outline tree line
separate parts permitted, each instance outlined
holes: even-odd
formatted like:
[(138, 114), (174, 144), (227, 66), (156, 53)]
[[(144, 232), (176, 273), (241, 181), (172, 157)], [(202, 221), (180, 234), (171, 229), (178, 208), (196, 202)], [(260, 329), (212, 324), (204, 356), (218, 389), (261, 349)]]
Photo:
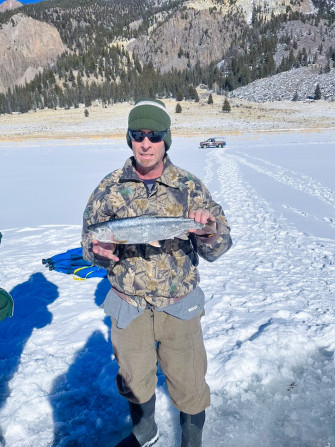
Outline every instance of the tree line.
[[(241, 16), (237, 17), (241, 27), (240, 37), (233, 39), (231, 46), (223, 56), (224, 64), (213, 63), (206, 67), (201, 66), (199, 62), (194, 66), (183, 70), (173, 69), (167, 73), (161, 73), (153, 68), (152, 61), (143, 65), (135, 55), (130, 55), (122, 42), (122, 38), (128, 39), (147, 32), (149, 27), (159, 20), (165, 20), (180, 7), (180, 0), (168, 0), (163, 4), (158, 5), (147, 0), (123, 0), (123, 2), (78, 0), (75, 5), (69, 0), (49, 0), (33, 5), (25, 5), (25, 11), (35, 18), (52, 24), (57, 27), (69, 51), (60, 56), (54, 66), (37, 75), (32, 81), (0, 95), (0, 113), (25, 112), (33, 109), (78, 107), (81, 103), (88, 107), (97, 100), (104, 105), (131, 100), (139, 96), (148, 96), (172, 97), (180, 101), (184, 99), (198, 100), (195, 86), (204, 84), (222, 94), (226, 93), (255, 80), (297, 67), (314, 63), (317, 55), (308, 54), (306, 49), (296, 49), (295, 42), (290, 35), (279, 37), (278, 30), (283, 23), (292, 20), (308, 21), (316, 25), (321, 16), (308, 16), (290, 11), (265, 21), (258, 10), (254, 8), (251, 26), (241, 23)], [(288, 49), (287, 54), (277, 67), (274, 61), (274, 55), (280, 39), (285, 42)], [(335, 52), (331, 49), (328, 55), (330, 67), (335, 62)], [(129, 26), (136, 18), (139, 22), (137, 28)]]

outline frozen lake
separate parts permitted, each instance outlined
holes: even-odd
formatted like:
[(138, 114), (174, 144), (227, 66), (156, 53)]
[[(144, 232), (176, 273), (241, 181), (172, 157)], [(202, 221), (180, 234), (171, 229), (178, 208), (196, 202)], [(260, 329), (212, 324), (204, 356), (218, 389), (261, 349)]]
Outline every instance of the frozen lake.
[[(201, 284), (206, 296), (206, 315), (202, 320), (209, 365), (207, 379), (211, 389), (212, 404), (208, 410), (204, 436), (204, 447), (335, 447), (334, 353), (335, 347), (335, 175), (335, 131), (321, 132), (257, 133), (229, 136), (225, 149), (200, 149), (196, 138), (174, 138), (169, 154), (173, 162), (197, 175), (207, 185), (215, 200), (222, 204), (232, 228), (233, 248), (214, 264), (200, 263)], [(42, 258), (79, 246), (82, 214), (90, 194), (103, 176), (122, 165), (131, 152), (125, 140), (49, 140), (24, 143), (0, 143), (0, 228), (4, 236), (0, 249), (0, 284), (15, 297), (15, 314), (13, 318), (0, 323), (0, 442), (7, 447), (88, 446), (112, 446), (129, 427), (126, 404), (118, 395), (114, 382), (117, 367), (109, 341), (110, 324), (99, 307), (109, 286), (105, 280), (93, 279), (79, 282), (66, 275), (48, 271), (41, 263)], [(167, 395), (163, 375), (159, 372), (157, 395), (157, 420), (161, 434), (157, 447), (179, 447), (178, 412), (173, 408)]]

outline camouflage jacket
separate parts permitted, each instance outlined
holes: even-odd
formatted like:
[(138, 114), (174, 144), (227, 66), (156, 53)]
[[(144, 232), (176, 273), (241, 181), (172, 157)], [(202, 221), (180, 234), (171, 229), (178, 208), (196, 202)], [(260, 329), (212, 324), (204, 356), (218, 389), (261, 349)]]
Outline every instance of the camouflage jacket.
[[(215, 260), (229, 249), (231, 245), (230, 231), (221, 206), (213, 201), (210, 194), (202, 182), (190, 173), (172, 164), (167, 155), (164, 160), (164, 169), (162, 175), (158, 178), (149, 194), (144, 183), (138, 176), (134, 167), (134, 157), (129, 158), (123, 167), (107, 175), (101, 182), (90, 197), (84, 213), (82, 237), (83, 257), (93, 264), (101, 266), (107, 269), (110, 282), (116, 291), (125, 295), (128, 303), (144, 308), (148, 302), (157, 307), (163, 307), (190, 293), (199, 284), (198, 255), (211, 262)], [(187, 240), (175, 238), (161, 242), (160, 249), (146, 244), (132, 245), (117, 245), (115, 254), (121, 259), (117, 262), (97, 257), (91, 250), (91, 237), (87, 230), (88, 225), (109, 220), (113, 218), (122, 218), (138, 216), (146, 214), (161, 216), (188, 217), (189, 210), (200, 208), (208, 209), (217, 219), (217, 234), (212, 239), (191, 234)]]

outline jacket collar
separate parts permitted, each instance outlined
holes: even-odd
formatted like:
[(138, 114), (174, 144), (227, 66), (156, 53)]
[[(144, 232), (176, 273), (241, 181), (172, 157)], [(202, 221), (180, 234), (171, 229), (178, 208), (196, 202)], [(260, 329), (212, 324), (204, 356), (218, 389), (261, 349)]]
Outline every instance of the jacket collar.
[[(168, 155), (165, 155), (164, 160), (163, 158), (164, 166), (163, 171), (161, 175), (157, 180), (159, 182), (171, 187), (180, 188), (180, 176), (178, 171), (171, 161)], [(123, 166), (122, 171), (120, 178), (120, 182), (133, 181), (141, 181), (135, 169), (135, 160), (133, 156), (128, 158)]]

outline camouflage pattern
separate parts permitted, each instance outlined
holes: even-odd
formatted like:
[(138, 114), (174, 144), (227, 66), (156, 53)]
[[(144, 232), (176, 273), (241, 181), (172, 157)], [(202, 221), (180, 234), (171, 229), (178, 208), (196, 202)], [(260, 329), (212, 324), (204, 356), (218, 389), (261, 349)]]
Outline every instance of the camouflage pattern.
[[(136, 173), (134, 157), (129, 158), (123, 167), (107, 175), (100, 183), (91, 196), (84, 212), (82, 242), (84, 258), (94, 264), (107, 268), (109, 280), (116, 290), (126, 295), (128, 303), (144, 308), (148, 302), (156, 307), (163, 307), (190, 293), (199, 284), (198, 255), (211, 262), (215, 260), (229, 249), (231, 245), (230, 231), (221, 206), (213, 201), (210, 194), (202, 182), (193, 175), (182, 169), (173, 165), (167, 155), (164, 160), (164, 169), (162, 175), (157, 179), (153, 188), (148, 196), (146, 187)], [(115, 262), (95, 256), (91, 248), (91, 237), (86, 229), (89, 225), (115, 218), (124, 218), (147, 214), (159, 216), (187, 217), (191, 209), (205, 208), (214, 215), (217, 221), (218, 237), (213, 237), (213, 244), (210, 239), (191, 234), (187, 240), (175, 239), (162, 241), (160, 249), (146, 244), (132, 245), (117, 245), (115, 253), (121, 261)]]

